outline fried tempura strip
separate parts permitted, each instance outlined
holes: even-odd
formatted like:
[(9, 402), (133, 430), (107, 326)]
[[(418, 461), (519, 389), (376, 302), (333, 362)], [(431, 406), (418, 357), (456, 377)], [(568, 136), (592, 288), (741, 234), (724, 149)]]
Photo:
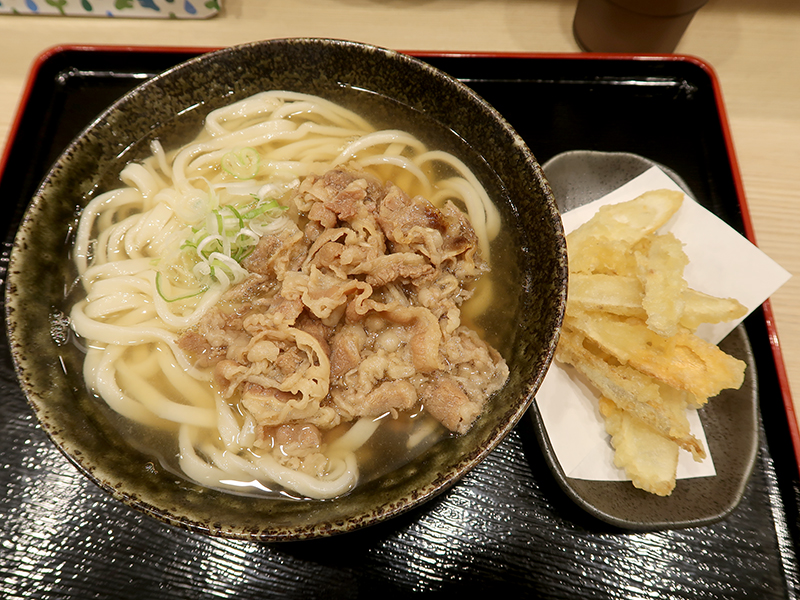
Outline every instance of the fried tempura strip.
[(684, 292), (689, 288), (682, 274), (690, 261), (683, 250), (683, 245), (672, 233), (667, 234), (654, 236), (646, 253), (637, 253), (637, 275), (643, 287), (642, 306), (647, 314), (646, 322), (649, 328), (661, 335), (668, 337), (677, 333), (680, 320), (684, 312)]
[(723, 389), (740, 387), (743, 382), (745, 363), (724, 353), (718, 347), (703, 340), (687, 330), (681, 330), (672, 337), (666, 338), (649, 329), (644, 321), (635, 317), (616, 317), (606, 314), (595, 318), (591, 313), (576, 313), (564, 319), (568, 326), (579, 331), (621, 362), (673, 387), (691, 393), (700, 401), (715, 396)]
[[(635, 316), (645, 319), (647, 314), (642, 305), (644, 294), (643, 286), (637, 277), (602, 273), (571, 273), (569, 283), (567, 311), (571, 313), (576, 310), (591, 311), (602, 311), (623, 316)], [(747, 308), (733, 298), (719, 298), (688, 288), (683, 293), (683, 313), (680, 319), (680, 325), (693, 331), (702, 323), (717, 323), (731, 321), (742, 317), (747, 314)]]
[(592, 218), (567, 236), (567, 241), (570, 257), (580, 254), (585, 243), (592, 238), (615, 241), (631, 247), (643, 238), (659, 229), (677, 212), (683, 201), (684, 193), (663, 189), (646, 192), (631, 201), (601, 207)]
[(620, 409), (609, 399), (601, 397), (599, 407), (604, 419), (605, 427), (611, 438), (611, 443), (614, 450), (614, 464), (625, 471), (635, 487), (660, 496), (669, 496), (676, 485), (676, 476), (679, 448), (675, 442), (664, 437), (633, 415)]
[(719, 298), (689, 288), (684, 295), (685, 304), (684, 311), (680, 324), (684, 327), (693, 331), (702, 323), (718, 323), (732, 321), (747, 315), (747, 308), (735, 299), (731, 298)]
[(585, 348), (583, 335), (564, 327), (556, 353), (556, 359), (564, 363), (572, 365), (598, 389), (601, 394), (611, 399), (622, 409), (631, 413), (660, 433), (692, 453), (696, 457), (705, 457), (705, 452), (700, 443), (690, 432), (690, 427), (684, 411), (686, 404), (676, 406), (674, 396), (665, 403), (659, 384), (649, 377), (626, 365), (611, 365), (597, 353)]
[(604, 311), (619, 315), (647, 317), (642, 304), (644, 292), (642, 284), (637, 277), (603, 274), (574, 273), (570, 275), (568, 291), (567, 313), (576, 310), (591, 310)]
[(583, 240), (579, 246), (574, 241), (571, 247), (568, 235), (567, 239), (570, 277), (577, 273), (589, 273), (615, 275), (634, 275), (636, 267), (635, 257), (631, 251), (630, 245), (624, 242), (591, 237)]

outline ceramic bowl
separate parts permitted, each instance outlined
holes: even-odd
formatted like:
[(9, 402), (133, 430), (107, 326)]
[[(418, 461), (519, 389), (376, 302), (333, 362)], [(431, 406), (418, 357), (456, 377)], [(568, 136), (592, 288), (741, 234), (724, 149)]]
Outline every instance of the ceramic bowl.
[[(49, 172), (27, 210), (11, 254), (7, 290), (7, 320), (11, 348), (20, 383), (42, 427), (78, 469), (119, 500), (164, 522), (198, 532), (241, 539), (272, 541), (305, 539), (351, 531), (403, 513), (449, 488), (493, 450), (525, 413), (552, 359), (565, 304), (567, 276), (565, 243), (559, 213), (541, 168), (520, 137), (496, 111), (463, 84), (415, 58), (381, 48), (341, 40), (291, 39), (253, 43), (205, 54), (169, 70), (139, 86), (111, 106), (73, 141)], [(500, 268), (506, 281), (503, 296), (506, 326), (499, 332), (511, 374), (506, 386), (492, 398), (489, 408), (466, 435), (448, 438), (397, 471), (363, 485), (333, 501), (268, 500), (209, 490), (162, 469), (157, 459), (126, 442), (110, 422), (107, 407), (88, 392), (81, 374), (83, 355), (69, 340), (65, 294), (76, 279), (65, 244), (81, 207), (95, 194), (115, 186), (123, 164), (147, 155), (149, 141), (157, 137), (166, 148), (192, 137), (210, 110), (267, 89), (285, 89), (316, 94), (346, 105), (366, 106), (373, 121), (414, 129), (424, 138), (429, 126), (449, 133), (443, 149), (458, 153), (472, 168), (500, 207), (505, 227), (503, 238), (512, 252)]]

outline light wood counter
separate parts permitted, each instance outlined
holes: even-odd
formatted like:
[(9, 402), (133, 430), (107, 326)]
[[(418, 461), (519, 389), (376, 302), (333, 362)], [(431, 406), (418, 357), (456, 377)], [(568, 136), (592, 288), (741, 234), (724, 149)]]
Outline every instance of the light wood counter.
[[(304, 36), (345, 38), (403, 50), (538, 52), (578, 52), (571, 30), (576, 0), (338, 0), (307, 0), (301, 2), (267, 2), (263, 0), (221, 0), (224, 9), (217, 17), (203, 21), (49, 17), (0, 15), (0, 144), (5, 145), (31, 65), (41, 51), (58, 44), (101, 44), (217, 47), (270, 38)], [(701, 57), (715, 69), (720, 81), (749, 206), (759, 246), (793, 274), (800, 274), (800, 79), (800, 4), (794, 0), (711, 0), (695, 18), (675, 51)], [(800, 395), (800, 277), (795, 277), (771, 298), (791, 388)]]

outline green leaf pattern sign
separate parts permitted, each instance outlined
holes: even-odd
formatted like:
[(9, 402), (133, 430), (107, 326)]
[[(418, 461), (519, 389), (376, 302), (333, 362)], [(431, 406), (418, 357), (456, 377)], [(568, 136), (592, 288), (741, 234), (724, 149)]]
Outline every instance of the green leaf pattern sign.
[(161, 18), (202, 19), (214, 16), (220, 11), (221, 0), (0, 0), (0, 14), (35, 14), (48, 15), (138, 18)]

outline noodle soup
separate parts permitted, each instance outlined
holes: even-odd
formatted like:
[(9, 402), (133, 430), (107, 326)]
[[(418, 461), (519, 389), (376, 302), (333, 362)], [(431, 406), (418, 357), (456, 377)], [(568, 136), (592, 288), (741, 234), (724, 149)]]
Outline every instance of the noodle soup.
[(326, 499), (338, 497), (420, 454), (445, 436), (465, 434), (509, 376), (505, 360), (490, 342), (508, 340), (510, 322), (494, 330), (490, 313), (502, 247), (500, 213), (477, 178), (454, 153), (430, 147), (407, 129), (377, 128), (358, 114), (314, 95), (278, 91), (261, 93), (209, 113), (198, 138), (172, 150), (153, 140), (148, 158), (128, 164), (119, 176), (124, 186), (94, 197), (81, 214), (72, 254), (85, 295), (70, 310), (71, 323), (86, 351), (83, 373), (87, 386), (121, 418), (134, 444), (160, 456), (166, 467), (204, 486), (240, 493)]

